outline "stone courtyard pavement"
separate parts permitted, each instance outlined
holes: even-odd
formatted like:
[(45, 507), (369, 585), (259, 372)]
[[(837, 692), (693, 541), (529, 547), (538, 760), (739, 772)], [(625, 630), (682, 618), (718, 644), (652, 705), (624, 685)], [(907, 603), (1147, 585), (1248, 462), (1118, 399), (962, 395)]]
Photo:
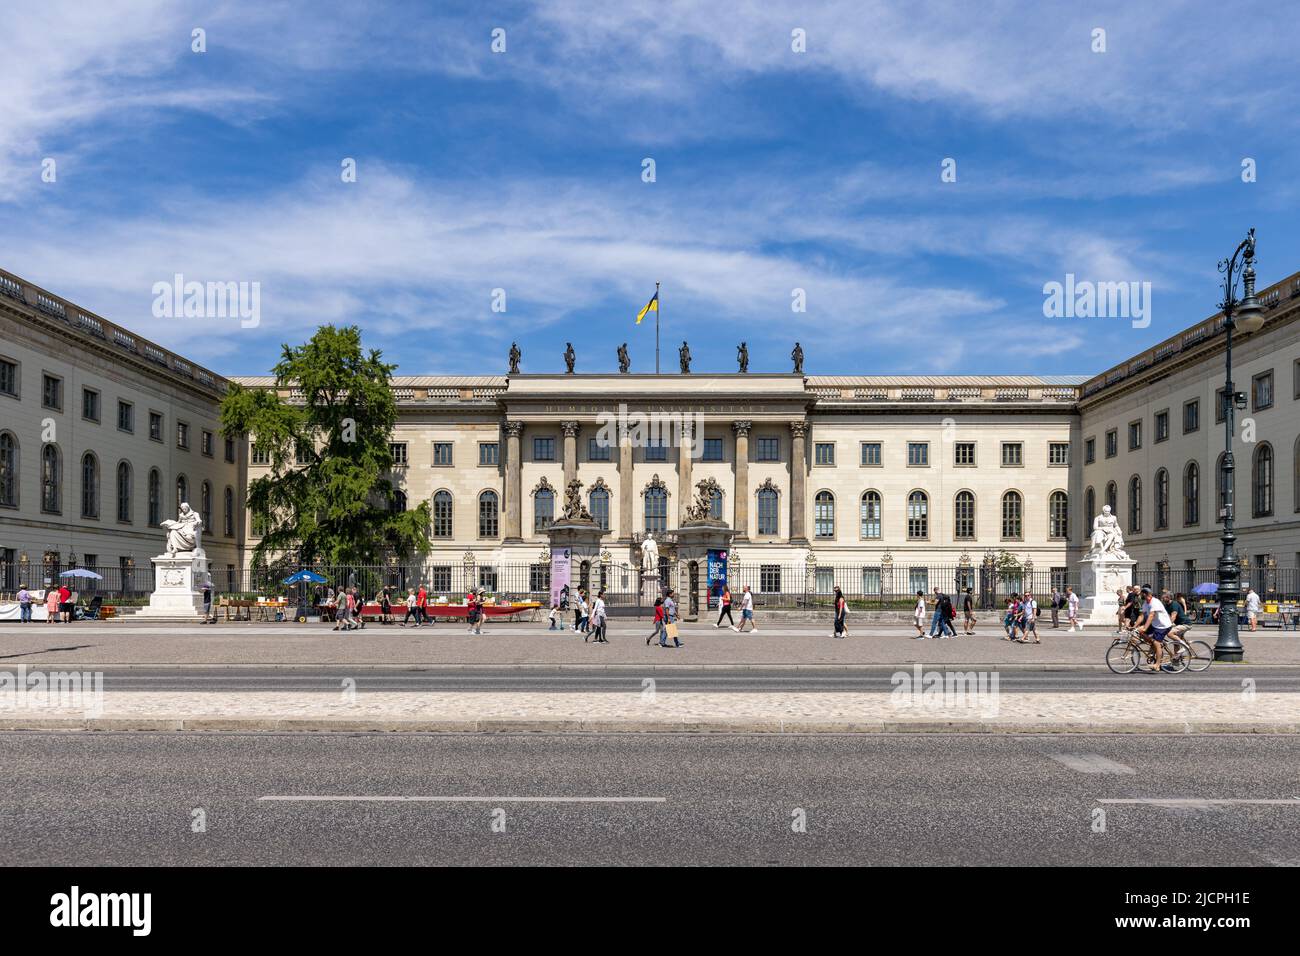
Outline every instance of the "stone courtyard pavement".
[[(609, 645), (586, 643), (571, 630), (550, 632), (544, 623), (489, 624), (482, 636), (470, 636), (463, 625), (444, 623), (418, 629), (372, 624), (360, 632), (335, 632), (329, 624), (251, 623), (204, 625), (137, 624), (126, 621), (65, 624), (0, 624), (0, 668), (11, 665), (168, 664), (285, 665), (326, 664), (524, 666), (755, 666), (838, 666), (924, 663), (942, 665), (995, 664), (1001, 667), (1104, 667), (1104, 655), (1112, 637), (1106, 630), (1075, 633), (1042, 629), (1042, 645), (1017, 645), (999, 639), (996, 626), (982, 627), (975, 637), (917, 640), (909, 626), (885, 625), (853, 629), (848, 639), (832, 640), (829, 627), (795, 623), (761, 626), (758, 634), (739, 634), (702, 623), (681, 625), (682, 648), (666, 650), (645, 644), (649, 623), (613, 620), (609, 628)], [(1249, 664), (1300, 666), (1300, 633), (1272, 630), (1241, 634)], [(1214, 628), (1199, 627), (1189, 637), (1215, 643)]]

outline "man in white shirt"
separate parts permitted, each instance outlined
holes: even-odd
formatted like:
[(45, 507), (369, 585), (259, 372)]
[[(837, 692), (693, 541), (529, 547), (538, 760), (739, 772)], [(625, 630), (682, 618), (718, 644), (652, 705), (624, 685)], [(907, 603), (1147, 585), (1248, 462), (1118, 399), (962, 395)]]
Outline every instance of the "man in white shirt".
[(1258, 617), (1262, 610), (1260, 598), (1250, 585), (1246, 585), (1245, 608), (1250, 630), (1253, 632), (1257, 630)]
[(1067, 586), (1066, 591), (1066, 604), (1068, 611), (1069, 630), (1072, 632), (1077, 629), (1083, 630), (1077, 619), (1078, 615), (1079, 601), (1078, 595), (1074, 592), (1071, 586)]
[(1149, 585), (1141, 588), (1142, 616), (1137, 629), (1147, 635), (1153, 645), (1155, 673), (1162, 672), (1163, 644), (1166, 636), (1173, 625), (1169, 614), (1163, 603), (1155, 597)]

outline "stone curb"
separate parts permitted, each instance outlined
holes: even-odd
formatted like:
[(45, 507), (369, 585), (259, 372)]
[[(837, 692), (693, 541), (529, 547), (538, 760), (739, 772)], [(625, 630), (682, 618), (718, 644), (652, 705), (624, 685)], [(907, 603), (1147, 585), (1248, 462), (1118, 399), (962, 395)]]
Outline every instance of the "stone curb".
[(1215, 734), (1300, 734), (1300, 721), (1057, 721), (1024, 719), (954, 720), (886, 720), (840, 721), (760, 719), (652, 720), (587, 720), (557, 719), (407, 720), (326, 718), (180, 717), (98, 718), (53, 717), (49, 718), (0, 718), (0, 731), (170, 731), (374, 733), (410, 732), (423, 733), (536, 733), (559, 734), (575, 733), (824, 734), (1124, 734), (1163, 735)]
[[(614, 663), (599, 664), (531, 662), (527, 663), (345, 662), (270, 662), (266, 663), (172, 662), (129, 662), (109, 663), (69, 661), (44, 661), (37, 659), (11, 663), (10, 668), (22, 663), (30, 669), (54, 669), (66, 671), (100, 671), (145, 669), (166, 670), (290, 670), (309, 669), (348, 672), (360, 670), (393, 671), (601, 671), (640, 673), (648, 672), (771, 671), (855, 671), (895, 669), (910, 670), (918, 664), (928, 670), (957, 670), (988, 669), (1039, 672), (1064, 671), (1108, 671), (1105, 663), (1067, 662), (921, 661), (865, 663), (719, 663), (663, 664)], [(1260, 669), (1300, 669), (1300, 663), (1220, 663), (1218, 668), (1245, 667)]]

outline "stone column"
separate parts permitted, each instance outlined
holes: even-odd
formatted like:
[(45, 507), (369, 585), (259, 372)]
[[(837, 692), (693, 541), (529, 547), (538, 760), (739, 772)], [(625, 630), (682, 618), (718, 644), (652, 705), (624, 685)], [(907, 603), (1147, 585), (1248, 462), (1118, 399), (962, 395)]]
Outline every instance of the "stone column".
[(693, 473), (693, 452), (695, 436), (692, 422), (688, 421), (682, 423), (678, 448), (678, 473), (679, 515), (677, 523), (679, 527), (687, 521), (687, 510), (694, 500), (692, 484)]
[(561, 427), (563, 435), (563, 465), (564, 487), (572, 480), (577, 477), (577, 464), (576, 441), (579, 430), (579, 422), (570, 420), (561, 422)]
[(619, 507), (619, 540), (631, 543), (634, 527), (634, 503), (636, 499), (636, 493), (633, 483), (633, 450), (629, 431), (625, 424), (620, 424), (618, 430), (618, 447), (619, 461), (618, 465), (619, 481), (618, 503)]
[(791, 465), (790, 526), (790, 541), (792, 545), (807, 546), (806, 519), (807, 471), (806, 441), (808, 425), (805, 420), (790, 423), (792, 438)]
[(733, 526), (738, 540), (749, 540), (749, 507), (750, 495), (748, 471), (749, 456), (748, 447), (748, 439), (752, 421), (741, 420), (733, 422), (732, 426), (735, 433), (735, 459), (734, 520)]
[(505, 507), (503, 544), (521, 543), (522, 483), (521, 454), (521, 435), (524, 427), (521, 421), (505, 421), (504, 428), (507, 437), (505, 463)]

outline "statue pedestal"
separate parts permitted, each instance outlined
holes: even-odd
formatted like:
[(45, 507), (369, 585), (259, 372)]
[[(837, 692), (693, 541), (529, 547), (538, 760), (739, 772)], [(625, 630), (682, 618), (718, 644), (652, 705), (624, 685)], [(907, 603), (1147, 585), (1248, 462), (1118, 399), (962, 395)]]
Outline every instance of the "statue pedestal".
[(1103, 627), (1114, 628), (1120, 604), (1116, 592), (1120, 588), (1126, 588), (1133, 583), (1133, 570), (1137, 563), (1133, 560), (1103, 557), (1086, 558), (1081, 561), (1081, 598), (1078, 620), (1084, 627)]
[(206, 555), (201, 551), (190, 553), (179, 553), (174, 556), (162, 555), (151, 558), (155, 571), (155, 589), (150, 597), (150, 603), (135, 614), (131, 619), (167, 619), (199, 622), (202, 618), (203, 603), (201, 589), (206, 572)]
[(681, 603), (686, 606), (681, 613), (684, 620), (698, 620), (702, 609), (708, 617), (707, 605), (709, 588), (707, 557), (710, 551), (729, 552), (735, 533), (723, 520), (706, 518), (686, 521), (678, 529), (676, 535), (678, 560), (685, 569), (689, 592)]
[(642, 606), (653, 608), (655, 600), (661, 596), (661, 586), (659, 574), (644, 574), (640, 575), (640, 594)]

